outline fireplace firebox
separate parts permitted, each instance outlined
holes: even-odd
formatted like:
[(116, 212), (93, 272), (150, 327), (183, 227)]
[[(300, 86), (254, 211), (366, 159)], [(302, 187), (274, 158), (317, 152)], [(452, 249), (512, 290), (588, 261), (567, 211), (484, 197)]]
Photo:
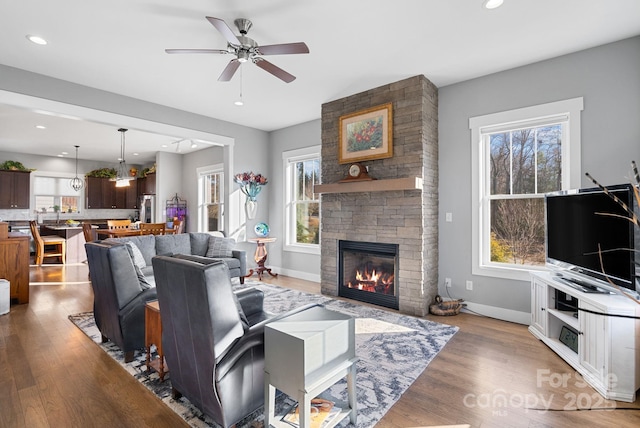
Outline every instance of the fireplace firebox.
[(394, 309), (399, 309), (398, 283), (397, 285), (398, 271), (399, 245), (395, 244), (339, 240), (338, 245), (338, 296), (345, 297)]

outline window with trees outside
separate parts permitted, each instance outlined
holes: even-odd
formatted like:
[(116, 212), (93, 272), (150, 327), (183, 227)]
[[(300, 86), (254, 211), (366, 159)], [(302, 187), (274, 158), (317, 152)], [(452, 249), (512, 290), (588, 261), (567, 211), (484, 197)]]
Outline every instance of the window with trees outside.
[(198, 169), (199, 185), (198, 231), (202, 232), (223, 231), (224, 227), (223, 217), (224, 213), (224, 173), (222, 164), (214, 166), (208, 167)]
[(545, 228), (544, 197), (546, 193), (580, 187), (580, 144), (579, 125), (582, 102), (580, 98), (561, 102), (548, 104), (470, 119), (474, 149), (474, 175), (478, 180), (474, 189), (478, 210), (474, 214), (473, 226), (474, 274), (480, 274), (527, 280), (529, 271), (543, 268), (545, 264)]
[(285, 152), (283, 156), (284, 163), (286, 192), (285, 203), (286, 240), (285, 249), (319, 254), (320, 226), (320, 195), (313, 194), (313, 186), (320, 183), (320, 147), (315, 147)]

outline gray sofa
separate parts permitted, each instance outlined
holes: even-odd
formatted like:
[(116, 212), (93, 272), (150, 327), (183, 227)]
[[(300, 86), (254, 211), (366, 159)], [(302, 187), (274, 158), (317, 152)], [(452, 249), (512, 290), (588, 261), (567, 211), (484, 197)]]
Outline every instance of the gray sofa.
[[(142, 272), (149, 281), (155, 283), (153, 276), (152, 258), (157, 255), (167, 255), (180, 254), (206, 257), (210, 247), (211, 239), (216, 239), (222, 242), (229, 239), (205, 233), (194, 233), (188, 233), (168, 235), (153, 235), (133, 236), (118, 238), (112, 238), (102, 241), (108, 243), (118, 243), (131, 242), (135, 244), (142, 254), (146, 266), (141, 268)], [(209, 258), (224, 261), (229, 269), (230, 278), (239, 277), (240, 283), (244, 284), (244, 277), (247, 275), (246, 254), (244, 250), (231, 249), (226, 256), (214, 256)]]
[[(125, 363), (133, 359), (135, 350), (145, 348), (144, 306), (147, 301), (157, 300), (152, 260), (157, 255), (175, 255), (182, 258), (193, 259), (205, 263), (221, 260), (228, 268), (229, 277), (239, 277), (241, 284), (246, 273), (246, 255), (244, 251), (231, 249), (229, 240), (218, 237), (219, 241), (210, 241), (211, 234), (203, 233), (188, 233), (175, 235), (148, 235), (89, 242), (85, 244), (90, 276), (94, 293), (94, 318), (101, 333), (103, 342), (109, 340), (115, 343), (124, 353)], [(230, 256), (217, 258), (205, 256), (213, 249)], [(222, 244), (210, 248), (211, 243)], [(127, 245), (128, 241), (135, 245)]]

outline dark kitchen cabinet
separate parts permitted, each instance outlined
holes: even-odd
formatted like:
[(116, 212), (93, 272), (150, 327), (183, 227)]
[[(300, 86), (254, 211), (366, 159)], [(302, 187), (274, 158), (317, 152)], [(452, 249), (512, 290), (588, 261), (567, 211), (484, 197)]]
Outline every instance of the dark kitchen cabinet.
[(87, 177), (85, 193), (86, 199), (86, 209), (103, 209), (107, 208), (118, 209), (136, 209), (138, 204), (138, 199), (137, 180), (131, 181), (129, 187), (115, 187), (115, 182), (107, 178), (91, 177)]
[(18, 171), (0, 170), (0, 189), (3, 189), (0, 193), (0, 209), (29, 209), (30, 187), (30, 171)]
[(140, 200), (138, 196), (139, 192), (138, 187), (138, 180), (136, 180), (131, 182), (131, 185), (127, 188), (126, 193), (126, 202), (127, 208), (132, 209), (139, 209), (139, 200)]
[(85, 177), (85, 196), (86, 202), (85, 207), (88, 209), (94, 209), (102, 207), (102, 200), (101, 179), (96, 177)]
[(146, 195), (155, 195), (156, 191), (156, 173), (151, 173), (138, 180), (139, 182), (138, 191), (140, 195), (148, 194)]

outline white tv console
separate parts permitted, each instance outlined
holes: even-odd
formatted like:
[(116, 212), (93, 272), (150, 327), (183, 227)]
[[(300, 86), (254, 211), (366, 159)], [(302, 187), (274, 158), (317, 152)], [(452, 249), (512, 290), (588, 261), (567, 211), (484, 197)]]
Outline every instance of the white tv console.
[[(577, 371), (581, 374), (585, 381), (607, 399), (634, 402), (636, 398), (636, 392), (640, 387), (640, 320), (628, 317), (640, 317), (640, 305), (627, 297), (617, 294), (586, 293), (566, 284), (564, 280), (549, 272), (536, 272), (532, 274), (531, 291), (531, 321), (529, 331), (548, 346)], [(577, 333), (577, 352), (559, 340), (563, 326)], [(566, 301), (558, 303), (556, 290), (566, 294), (559, 297)], [(571, 309), (576, 306), (577, 310)]]

